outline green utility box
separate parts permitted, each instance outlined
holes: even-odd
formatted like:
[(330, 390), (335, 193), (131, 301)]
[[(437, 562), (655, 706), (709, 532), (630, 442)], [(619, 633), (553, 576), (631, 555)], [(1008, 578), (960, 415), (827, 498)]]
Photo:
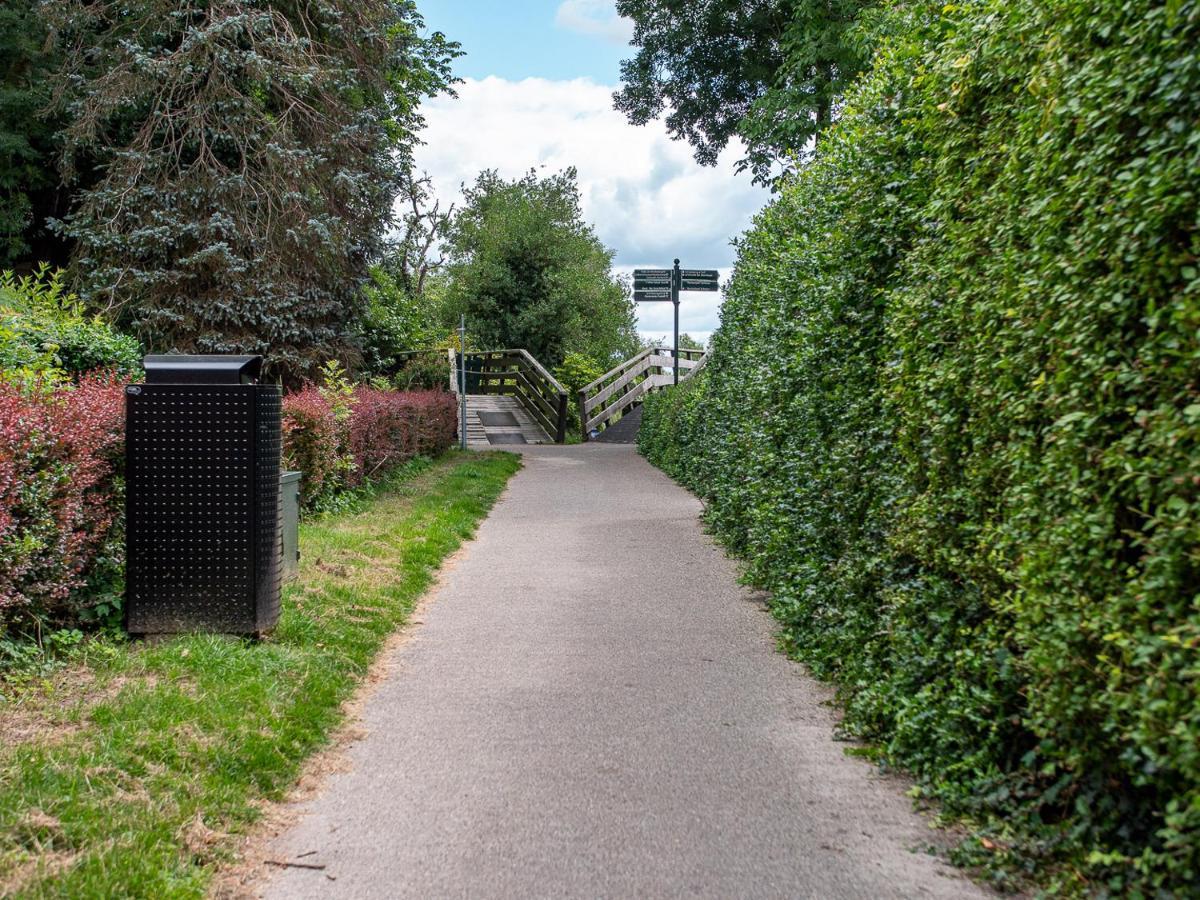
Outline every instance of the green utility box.
[(282, 573), (284, 580), (291, 580), (298, 577), (300, 554), (298, 532), (300, 485), (301, 473), (297, 471), (285, 471), (281, 475)]

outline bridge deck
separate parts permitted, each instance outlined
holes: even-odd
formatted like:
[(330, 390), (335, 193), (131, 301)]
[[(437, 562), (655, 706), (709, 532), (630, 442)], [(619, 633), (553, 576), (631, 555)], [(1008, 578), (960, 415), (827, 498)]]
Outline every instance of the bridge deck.
[(618, 421), (604, 429), (595, 440), (599, 442), (610, 443), (632, 444), (637, 442), (638, 433), (642, 420), (643, 407), (639, 405), (628, 412)]
[(551, 437), (537, 424), (516, 398), (510, 396), (492, 395), (467, 395), (467, 430), (468, 446), (481, 449), (489, 447), (524, 443), (529, 444), (552, 443)]

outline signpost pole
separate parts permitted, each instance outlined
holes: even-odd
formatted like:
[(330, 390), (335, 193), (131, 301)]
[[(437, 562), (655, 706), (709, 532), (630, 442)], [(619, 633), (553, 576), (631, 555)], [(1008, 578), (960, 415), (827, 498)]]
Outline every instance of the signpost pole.
[(460, 340), (460, 348), (459, 357), (460, 361), (459, 384), (460, 412), (460, 449), (467, 450), (467, 407), (466, 384), (466, 341), (465, 314), (462, 314), (460, 320), (459, 336)]
[(679, 322), (680, 296), (681, 278), (680, 261), (677, 257), (674, 261), (672, 281), (671, 299), (674, 307), (674, 332), (673, 371), (674, 385), (678, 386), (680, 363), (679, 332)]

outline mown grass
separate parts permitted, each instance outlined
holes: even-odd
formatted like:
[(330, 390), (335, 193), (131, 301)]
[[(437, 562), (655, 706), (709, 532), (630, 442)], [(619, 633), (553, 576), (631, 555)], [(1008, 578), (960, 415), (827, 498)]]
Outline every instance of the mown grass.
[[(48, 704), (45, 696), (28, 696), (29, 705), (45, 708), (55, 727), (13, 747), (0, 747), (0, 895), (94, 897), (202, 897), (217, 863), (230, 857), (234, 838), (256, 819), (262, 799), (279, 799), (298, 774), (302, 761), (325, 743), (341, 717), (341, 703), (351, 695), (387, 637), (402, 624), (446, 557), (470, 537), (520, 463), (512, 454), (451, 454), (347, 513), (302, 526), (303, 565), (300, 580), (285, 591), (283, 616), (275, 635), (262, 642), (198, 635), (175, 638), (159, 644), (119, 643), (87, 656), (86, 671), (46, 683), (45, 690), (69, 692), (81, 685), (98, 703), (79, 696)], [(18, 701), (0, 714), (17, 714), (23, 701)]]

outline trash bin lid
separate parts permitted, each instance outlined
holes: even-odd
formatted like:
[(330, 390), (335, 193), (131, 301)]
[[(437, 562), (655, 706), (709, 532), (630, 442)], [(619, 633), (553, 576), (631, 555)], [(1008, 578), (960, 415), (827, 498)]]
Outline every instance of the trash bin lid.
[(256, 384), (261, 372), (262, 357), (258, 355), (151, 355), (144, 358), (147, 384)]

